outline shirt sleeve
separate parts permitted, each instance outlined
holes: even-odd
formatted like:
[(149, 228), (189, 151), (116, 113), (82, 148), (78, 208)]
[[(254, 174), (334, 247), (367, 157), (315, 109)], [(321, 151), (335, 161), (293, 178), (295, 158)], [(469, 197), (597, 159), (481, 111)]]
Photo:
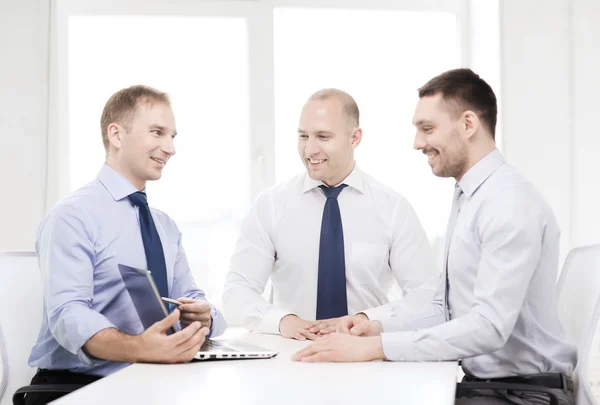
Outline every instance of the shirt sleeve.
[(531, 278), (540, 259), (544, 226), (542, 215), (534, 204), (521, 199), (521, 201), (498, 201), (487, 209), (482, 211), (477, 230), (481, 243), (481, 255), (474, 287), (474, 300), (471, 310), (466, 314), (443, 324), (424, 329), (388, 333), (385, 324), (382, 336), (383, 351), (389, 360), (421, 361), (454, 360), (475, 356), (495, 351), (503, 347), (513, 330), (525, 298)]
[[(184, 297), (196, 300), (200, 300), (208, 302), (204, 291), (197, 287), (187, 259), (185, 251), (182, 244), (182, 236), (180, 232), (178, 236), (177, 254), (174, 266), (174, 277), (172, 290), (170, 294), (172, 299), (176, 299), (180, 297)], [(227, 323), (223, 315), (215, 306), (211, 304), (211, 329), (208, 337), (216, 337), (222, 335), (225, 331), (227, 327)]]
[(103, 329), (115, 327), (107, 318), (92, 308), (94, 271), (94, 244), (92, 224), (85, 220), (87, 215), (76, 207), (58, 206), (47, 217), (40, 228), (36, 244), (42, 278), (46, 314), (50, 331), (58, 343), (72, 354), (77, 355), (86, 364), (92, 366), (105, 361), (94, 359), (83, 351), (84, 344), (97, 333)]
[(270, 221), (273, 215), (272, 203), (269, 195), (264, 193), (257, 198), (243, 222), (238, 240), (231, 260), (229, 273), (226, 278), (223, 297), (223, 304), (226, 315), (232, 323), (260, 333), (279, 334), (279, 321), (290, 313), (275, 307), (261, 296), (272, 271), (276, 252), (268, 231)]
[(404, 311), (396, 316), (385, 319), (380, 319), (384, 332), (393, 332), (415, 330), (427, 328), (444, 323), (446, 321), (444, 307), (444, 289), (445, 277), (441, 276), (435, 293), (432, 301), (424, 305), (420, 306), (416, 309)]
[(394, 276), (403, 293), (402, 299), (378, 307), (367, 309), (363, 311), (371, 320), (383, 320), (393, 317), (410, 318), (419, 317), (418, 312), (431, 302), (440, 278), (440, 273), (434, 262), (432, 249), (426, 234), (414, 210), (408, 201), (400, 199), (395, 212), (395, 216), (390, 222), (392, 238), (389, 263)]

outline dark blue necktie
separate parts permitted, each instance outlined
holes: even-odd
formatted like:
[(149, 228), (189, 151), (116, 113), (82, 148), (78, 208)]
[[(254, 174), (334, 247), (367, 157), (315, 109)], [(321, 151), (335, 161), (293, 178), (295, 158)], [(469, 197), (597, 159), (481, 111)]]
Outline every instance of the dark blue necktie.
[(147, 200), (146, 194), (142, 192), (135, 192), (128, 197), (133, 204), (139, 207), (139, 211), (140, 225), (145, 254), (147, 261), (147, 268), (151, 271), (152, 277), (162, 297), (169, 297), (168, 288), (166, 267), (164, 253), (161, 241), (154, 222), (151, 215)]
[(318, 276), (317, 303), (316, 320), (340, 317), (348, 314), (346, 286), (345, 262), (343, 230), (339, 206), (337, 198), (346, 185), (343, 184), (337, 187), (319, 186), (327, 198), (323, 213), (320, 238)]

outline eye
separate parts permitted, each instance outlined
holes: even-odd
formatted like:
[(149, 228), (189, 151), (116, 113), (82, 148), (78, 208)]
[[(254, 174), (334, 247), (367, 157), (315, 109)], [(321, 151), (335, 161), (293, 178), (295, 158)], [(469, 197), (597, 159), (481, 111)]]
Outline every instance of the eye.
[(433, 129), (432, 127), (423, 127), (423, 131), (426, 133), (430, 133)]
[(301, 139), (306, 139), (309, 137), (305, 134), (300, 134), (299, 137)]
[(158, 129), (152, 129), (150, 132), (155, 134), (159, 136), (162, 134), (162, 131)]

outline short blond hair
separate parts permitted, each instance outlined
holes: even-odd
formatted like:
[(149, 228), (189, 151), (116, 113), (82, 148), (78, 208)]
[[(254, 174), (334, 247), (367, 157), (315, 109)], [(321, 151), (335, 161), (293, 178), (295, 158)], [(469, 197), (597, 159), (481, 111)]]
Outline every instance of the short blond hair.
[(108, 152), (109, 143), (108, 132), (108, 126), (112, 123), (116, 123), (122, 126), (129, 132), (130, 128), (131, 122), (138, 107), (144, 103), (163, 103), (169, 106), (171, 105), (168, 94), (144, 85), (135, 85), (122, 89), (112, 95), (106, 103), (102, 113), (100, 122), (101, 128), (102, 140), (106, 151)]
[(317, 100), (326, 100), (332, 98), (338, 99), (342, 105), (343, 110), (348, 119), (349, 125), (357, 127), (359, 126), (359, 117), (360, 115), (357, 103), (351, 95), (341, 90), (333, 88), (325, 88), (314, 93), (309, 97), (308, 101)]

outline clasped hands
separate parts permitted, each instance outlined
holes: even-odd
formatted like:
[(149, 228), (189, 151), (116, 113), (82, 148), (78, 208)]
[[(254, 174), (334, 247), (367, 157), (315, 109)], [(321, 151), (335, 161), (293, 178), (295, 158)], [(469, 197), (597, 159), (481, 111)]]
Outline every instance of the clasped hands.
[(316, 321), (308, 321), (301, 319), (295, 315), (286, 315), (280, 322), (280, 333), (284, 337), (300, 340), (315, 340), (312, 344), (294, 354), (291, 358), (295, 361), (310, 362), (353, 362), (385, 359), (380, 336), (382, 329), (381, 323), (377, 321), (370, 321), (367, 316), (361, 313), (357, 315)]

